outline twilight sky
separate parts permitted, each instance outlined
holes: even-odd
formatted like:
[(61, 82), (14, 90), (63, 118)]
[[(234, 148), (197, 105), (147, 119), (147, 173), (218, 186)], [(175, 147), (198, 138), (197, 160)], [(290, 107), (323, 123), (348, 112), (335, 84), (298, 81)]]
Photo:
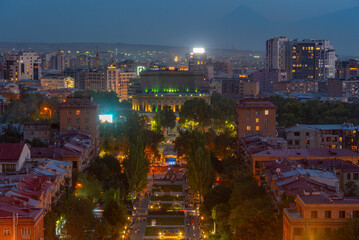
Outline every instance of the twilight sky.
[[(200, 28), (206, 24), (212, 24), (225, 17), (239, 7), (246, 7), (254, 11), (251, 17), (267, 19), (276, 22), (286, 24), (295, 21), (300, 21), (325, 14), (359, 6), (359, 0), (0, 0), (0, 20), (1, 26), (0, 41), (17, 42), (99, 42), (117, 42), (171, 45), (186, 45), (192, 42), (183, 40), (176, 35), (187, 35), (188, 39), (195, 33), (186, 29), (196, 26)], [(235, 47), (242, 49), (255, 48), (262, 51), (265, 46), (247, 44), (244, 42)], [(264, 38), (255, 32), (251, 31), (251, 38)], [(228, 47), (225, 42), (218, 42), (218, 47)], [(292, 37), (304, 38), (312, 36), (301, 36), (299, 32)], [(210, 44), (210, 47), (216, 47), (216, 41)], [(245, 24), (249, 26), (253, 23), (249, 21)], [(277, 36), (278, 32), (273, 32), (273, 36)], [(152, 37), (150, 29), (154, 29)], [(284, 31), (281, 35), (287, 35)], [(340, 45), (345, 43), (336, 42)], [(342, 52), (350, 52), (346, 50)]]

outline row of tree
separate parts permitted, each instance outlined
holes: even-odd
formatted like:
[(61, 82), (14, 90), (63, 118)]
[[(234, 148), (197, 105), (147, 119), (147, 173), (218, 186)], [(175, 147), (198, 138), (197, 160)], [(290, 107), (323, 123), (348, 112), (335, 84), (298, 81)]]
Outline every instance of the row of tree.
[(278, 96), (273, 96), (269, 99), (278, 107), (277, 112), (278, 116), (277, 121), (279, 125), (287, 127), (296, 124), (333, 124), (352, 123), (359, 126), (359, 103), (331, 102), (323, 103), (319, 101), (314, 101), (300, 102), (294, 99), (290, 98), (285, 98)]

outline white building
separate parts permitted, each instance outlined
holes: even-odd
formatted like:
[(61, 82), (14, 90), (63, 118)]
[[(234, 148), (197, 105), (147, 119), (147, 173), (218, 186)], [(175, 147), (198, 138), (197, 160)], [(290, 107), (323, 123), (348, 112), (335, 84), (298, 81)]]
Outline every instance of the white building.
[(19, 171), (22, 167), (24, 165), (25, 161), (26, 160), (30, 159), (31, 155), (30, 150), (27, 144), (21, 143), (3, 143), (1, 144), (0, 145), (0, 173), (5, 172), (10, 172)]
[(17, 81), (21, 79), (32, 80), (38, 80), (41, 75), (41, 59), (38, 53), (34, 52), (22, 52), (17, 55), (7, 56), (4, 57), (5, 67), (5, 79), (13, 81)]

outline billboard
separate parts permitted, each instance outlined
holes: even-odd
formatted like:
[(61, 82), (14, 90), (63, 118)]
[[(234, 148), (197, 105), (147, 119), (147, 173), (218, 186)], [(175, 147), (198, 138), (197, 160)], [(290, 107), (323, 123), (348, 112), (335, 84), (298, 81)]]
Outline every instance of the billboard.
[(101, 123), (106, 123), (104, 122), (113, 123), (113, 115), (99, 115), (99, 119)]

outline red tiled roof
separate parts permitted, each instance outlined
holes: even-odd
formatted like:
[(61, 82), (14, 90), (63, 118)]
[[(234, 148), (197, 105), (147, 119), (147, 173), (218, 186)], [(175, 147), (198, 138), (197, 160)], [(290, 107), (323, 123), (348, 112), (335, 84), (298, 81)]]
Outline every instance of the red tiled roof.
[(266, 107), (267, 108), (276, 108), (276, 106), (271, 102), (267, 99), (243, 99), (238, 102), (237, 107), (243, 108), (241, 107), (248, 108), (246, 107), (262, 108)]
[(0, 162), (15, 162), (19, 159), (23, 148), (25, 144), (23, 143), (1, 143), (0, 146)]
[(274, 157), (282, 158), (289, 157), (332, 157), (339, 156), (337, 157), (344, 156), (359, 156), (359, 153), (348, 149), (333, 149), (319, 148), (317, 149), (270, 149), (260, 152), (253, 154), (254, 155), (268, 155)]

